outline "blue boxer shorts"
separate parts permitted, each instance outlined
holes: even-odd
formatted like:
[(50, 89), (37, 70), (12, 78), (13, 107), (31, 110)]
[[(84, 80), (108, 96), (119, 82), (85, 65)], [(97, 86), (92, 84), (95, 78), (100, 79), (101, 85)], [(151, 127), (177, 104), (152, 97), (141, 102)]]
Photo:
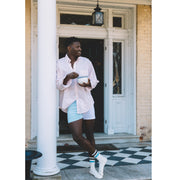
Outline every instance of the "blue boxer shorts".
[(95, 115), (94, 106), (87, 112), (86, 113), (78, 114), (77, 111), (77, 104), (75, 100), (68, 108), (67, 113), (68, 124), (75, 121), (82, 119), (86, 120), (91, 119), (95, 119)]

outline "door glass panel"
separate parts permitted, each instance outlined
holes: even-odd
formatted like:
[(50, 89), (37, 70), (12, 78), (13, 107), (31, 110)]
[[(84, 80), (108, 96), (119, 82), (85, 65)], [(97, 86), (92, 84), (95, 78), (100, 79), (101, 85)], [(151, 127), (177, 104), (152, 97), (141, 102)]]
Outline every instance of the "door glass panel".
[(113, 94), (122, 94), (122, 42), (113, 42)]

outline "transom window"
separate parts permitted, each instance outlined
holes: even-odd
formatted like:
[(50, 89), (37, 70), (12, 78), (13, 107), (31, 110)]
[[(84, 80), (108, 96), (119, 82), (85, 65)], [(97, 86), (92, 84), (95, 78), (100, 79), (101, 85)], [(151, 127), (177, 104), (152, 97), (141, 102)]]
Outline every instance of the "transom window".
[(113, 17), (113, 27), (121, 27), (122, 29), (122, 17)]
[(60, 14), (60, 24), (65, 24), (80, 25), (92, 25), (92, 16), (90, 15), (84, 15), (68, 14)]

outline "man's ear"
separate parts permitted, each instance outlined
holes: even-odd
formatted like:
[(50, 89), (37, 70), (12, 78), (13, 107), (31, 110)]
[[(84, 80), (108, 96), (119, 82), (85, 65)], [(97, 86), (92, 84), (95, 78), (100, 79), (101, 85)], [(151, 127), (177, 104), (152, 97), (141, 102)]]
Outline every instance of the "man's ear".
[(70, 51), (71, 47), (69, 46), (68, 45), (67, 50)]

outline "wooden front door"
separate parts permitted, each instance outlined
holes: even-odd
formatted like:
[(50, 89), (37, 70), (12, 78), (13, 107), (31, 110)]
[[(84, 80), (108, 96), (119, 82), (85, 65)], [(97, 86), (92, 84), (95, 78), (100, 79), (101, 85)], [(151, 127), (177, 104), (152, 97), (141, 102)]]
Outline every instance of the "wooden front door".
[[(82, 52), (82, 56), (86, 57), (90, 59), (94, 67), (97, 77), (98, 80), (100, 81), (96, 87), (96, 88), (91, 91), (93, 98), (95, 102), (95, 111), (96, 115), (95, 128), (95, 132), (104, 132), (104, 88), (103, 90), (104, 84), (104, 40), (94, 39), (80, 39), (81, 43)], [(66, 134), (70, 133), (67, 121), (67, 114), (63, 112), (60, 109), (59, 114), (60, 119), (59, 122), (59, 126), (60, 134)], [(60, 58), (64, 57), (66, 53), (66, 49), (64, 46), (65, 42), (65, 38), (59, 38), (59, 58)]]

